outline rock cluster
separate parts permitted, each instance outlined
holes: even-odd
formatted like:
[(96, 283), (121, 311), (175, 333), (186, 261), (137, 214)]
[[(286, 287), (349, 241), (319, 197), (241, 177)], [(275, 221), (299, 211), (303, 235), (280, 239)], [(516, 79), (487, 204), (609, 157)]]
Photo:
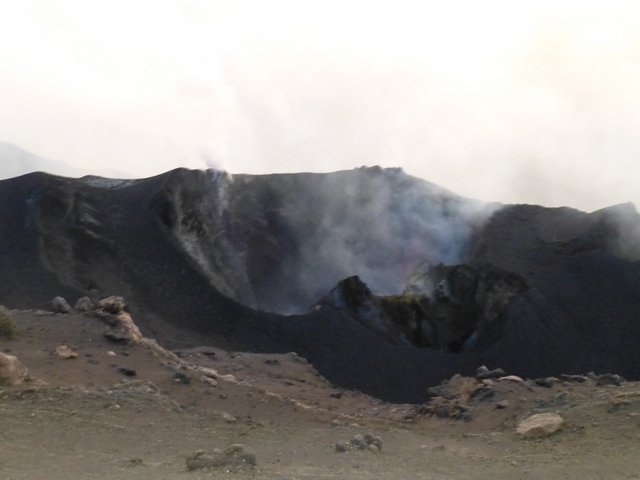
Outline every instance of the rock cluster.
[(256, 464), (256, 456), (254, 450), (241, 444), (234, 444), (223, 450), (216, 449), (209, 453), (200, 449), (186, 459), (187, 468), (190, 470), (220, 468), (226, 468), (230, 470), (235, 470), (243, 468), (253, 468)]
[(335, 448), (336, 452), (340, 453), (344, 453), (352, 451), (368, 451), (374, 453), (378, 453), (382, 448), (382, 441), (380, 437), (370, 434), (360, 435), (358, 434), (353, 437), (350, 442), (342, 441), (336, 443)]

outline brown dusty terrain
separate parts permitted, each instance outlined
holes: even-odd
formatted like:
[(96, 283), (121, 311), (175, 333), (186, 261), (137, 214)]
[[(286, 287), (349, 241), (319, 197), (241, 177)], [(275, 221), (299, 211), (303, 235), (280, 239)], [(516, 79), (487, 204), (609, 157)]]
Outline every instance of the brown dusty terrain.
[[(17, 356), (40, 381), (12, 387), (0, 387), (0, 479), (194, 479), (217, 478), (296, 479), (552, 479), (640, 478), (640, 384), (630, 381), (617, 386), (598, 386), (592, 379), (583, 383), (563, 382), (546, 389), (531, 380), (494, 382), (489, 397), (476, 396), (467, 402), (471, 418), (466, 421), (427, 415), (418, 406), (389, 404), (356, 392), (337, 389), (324, 379), (304, 359), (294, 354), (255, 354), (232, 352), (210, 347), (178, 351), (183, 367), (145, 346), (127, 346), (108, 341), (103, 335), (106, 326), (92, 315), (63, 315), (32, 311), (13, 311), (19, 335), (14, 341), (0, 337), (0, 351)], [(257, 458), (256, 468), (229, 472), (223, 469), (187, 471), (185, 458), (198, 449), (209, 451), (238, 443), (254, 448)], [(516, 434), (517, 423), (532, 413), (558, 413), (567, 421), (563, 429), (549, 438), (526, 440)], [(335, 444), (369, 432), (382, 438), (383, 448), (379, 453), (359, 452), (336, 453)], [(193, 368), (198, 365), (218, 371), (217, 387), (202, 381)], [(457, 377), (448, 383), (448, 388), (462, 390), (477, 387), (479, 381)], [(79, 355), (75, 359), (61, 359), (54, 351), (63, 344)], [(119, 367), (136, 370), (134, 377), (123, 374)], [(498, 403), (507, 400), (506, 408), (496, 409)]]

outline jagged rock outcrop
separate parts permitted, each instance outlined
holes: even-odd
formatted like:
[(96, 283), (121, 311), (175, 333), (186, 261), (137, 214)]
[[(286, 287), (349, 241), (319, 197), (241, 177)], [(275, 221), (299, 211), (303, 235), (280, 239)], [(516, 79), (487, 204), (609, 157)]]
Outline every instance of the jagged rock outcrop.
[(527, 291), (529, 287), (527, 280), (521, 276), (488, 263), (480, 263), (473, 266), (464, 264), (452, 266), (421, 264), (409, 278), (409, 282), (402, 295), (386, 296), (376, 296), (357, 275), (341, 281), (329, 294), (318, 302), (318, 306), (327, 306), (350, 313), (358, 320), (394, 343), (409, 344), (423, 348), (431, 348), (450, 352), (469, 351), (488, 341), (490, 334), (501, 328), (495, 324), (499, 316), (504, 313), (511, 299)]
[(104, 334), (106, 338), (114, 342), (122, 342), (134, 345), (142, 343), (143, 335), (133, 321), (131, 316), (126, 310), (126, 305), (122, 297), (112, 296), (98, 302), (99, 310), (96, 310), (93, 314), (98, 317), (110, 327)]

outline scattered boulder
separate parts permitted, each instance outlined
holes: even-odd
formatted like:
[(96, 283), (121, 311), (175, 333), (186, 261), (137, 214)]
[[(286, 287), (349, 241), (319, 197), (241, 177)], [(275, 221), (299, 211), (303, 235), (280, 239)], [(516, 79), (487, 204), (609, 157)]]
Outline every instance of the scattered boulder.
[(498, 368), (493, 370), (487, 371), (482, 371), (484, 372), (476, 374), (476, 379), (480, 380), (487, 379), (497, 379), (506, 376), (506, 372), (502, 369)]
[(348, 447), (349, 445), (347, 442), (343, 441), (338, 441), (335, 446), (336, 452), (341, 453), (345, 453), (348, 451)]
[(135, 376), (137, 375), (137, 371), (135, 369), (121, 366), (117, 370), (126, 376), (131, 376), (129, 377)]
[(69, 305), (66, 300), (62, 297), (58, 296), (53, 299), (50, 303), (53, 312), (55, 313), (68, 314), (73, 312), (72, 308)]
[(602, 374), (595, 377), (597, 385), (602, 386), (606, 385), (621, 386), (625, 379), (619, 375), (615, 374)]
[(381, 438), (377, 436), (373, 436), (372, 434), (365, 434), (364, 437), (363, 437), (368, 445), (372, 445), (376, 446), (378, 450), (382, 450), (382, 442)]
[(106, 312), (115, 315), (119, 314), (121, 312), (125, 311), (126, 305), (123, 298), (119, 296), (111, 296), (98, 302), (98, 307), (102, 309)]
[(190, 384), (192, 379), (191, 378), (191, 377), (183, 372), (178, 371), (174, 373), (173, 377), (172, 377), (175, 382), (179, 383)]
[(234, 470), (242, 468), (253, 468), (256, 464), (256, 456), (254, 450), (241, 444), (234, 444), (224, 450), (215, 449), (212, 453), (208, 454), (203, 450), (196, 451), (192, 456), (187, 457), (186, 461), (188, 470), (194, 470), (208, 468), (229, 468)]
[(588, 377), (587, 377), (583, 375), (574, 375), (560, 374), (560, 379), (567, 382), (578, 383), (583, 383), (588, 381)]
[(547, 377), (543, 378), (539, 378), (535, 380), (535, 383), (540, 386), (547, 388), (551, 388), (555, 383), (559, 383), (561, 382), (558, 378), (554, 377)]
[(564, 424), (564, 419), (556, 414), (545, 413), (534, 415), (520, 422), (517, 428), (517, 433), (525, 437), (546, 437), (560, 430)]
[(68, 346), (64, 345), (57, 347), (55, 352), (60, 358), (65, 359), (74, 359), (78, 357), (77, 353), (72, 351)]
[(87, 296), (81, 298), (76, 302), (75, 307), (74, 307), (76, 311), (81, 312), (89, 312), (95, 310), (96, 306), (94, 304)]
[(509, 404), (508, 400), (504, 400), (502, 401), (497, 403), (496, 405), (496, 409), (505, 409), (507, 408)]
[(362, 450), (366, 448), (367, 447), (367, 443), (362, 435), (355, 435), (350, 442), (351, 446), (355, 448), (356, 449)]
[(196, 368), (196, 371), (207, 377), (214, 379), (218, 379), (218, 372), (212, 368), (204, 367), (200, 366)]
[(12, 386), (21, 384), (25, 382), (29, 382), (34, 380), (29, 370), (14, 356), (5, 354), (0, 352), (0, 385), (8, 385)]
[(205, 375), (201, 375), (200, 377), (200, 381), (204, 383), (206, 383), (213, 387), (215, 387), (217, 386), (217, 382), (215, 379)]
[(126, 305), (121, 297), (116, 297), (112, 296), (102, 300), (97, 305), (101, 308), (94, 313), (111, 327), (103, 334), (106, 338), (114, 342), (121, 342), (135, 345), (142, 343), (143, 337), (140, 331), (133, 321), (130, 314), (126, 310)]

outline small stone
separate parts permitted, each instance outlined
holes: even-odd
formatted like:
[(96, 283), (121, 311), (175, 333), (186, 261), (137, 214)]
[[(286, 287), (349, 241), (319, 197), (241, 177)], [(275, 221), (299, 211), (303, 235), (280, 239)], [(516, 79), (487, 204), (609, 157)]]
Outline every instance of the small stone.
[(179, 383), (190, 384), (191, 382), (191, 377), (188, 375), (182, 372), (178, 372), (180, 371), (174, 373), (173, 377), (172, 377), (175, 382)]
[(118, 370), (120, 372), (127, 376), (135, 376), (137, 375), (137, 371), (134, 369), (126, 367), (119, 367)]
[(373, 436), (372, 434), (365, 434), (363, 437), (368, 446), (369, 445), (375, 445), (379, 452), (382, 448), (382, 442), (381, 438), (377, 436)]
[(509, 404), (508, 400), (504, 400), (504, 401), (499, 402), (496, 404), (496, 408), (499, 409), (505, 409), (507, 408)]
[(213, 379), (217, 379), (218, 377), (218, 372), (215, 370), (211, 368), (205, 367), (198, 367), (198, 372), (208, 377)]
[(371, 444), (367, 446), (367, 450), (372, 453), (379, 453), (379, 450), (377, 446), (373, 444)]
[(127, 461), (128, 465), (131, 467), (133, 467), (142, 466), (144, 463), (142, 458), (139, 458), (135, 457), (137, 458), (132, 458)]
[(125, 302), (123, 298), (118, 296), (112, 296), (102, 300), (98, 302), (98, 307), (102, 309), (107, 312), (115, 315), (125, 310), (126, 306)]
[(107, 356), (111, 356), (113, 357), (118, 355), (113, 351), (107, 351), (106, 354)]
[(351, 445), (355, 448), (360, 449), (358, 450), (363, 450), (367, 448), (367, 443), (362, 435), (355, 435), (351, 441)]
[(558, 431), (564, 424), (564, 419), (560, 416), (556, 414), (545, 413), (543, 414), (536, 414), (524, 420), (517, 426), (517, 434), (527, 437), (544, 437), (552, 434)]
[(55, 297), (51, 302), (52, 311), (55, 313), (59, 313), (66, 314), (72, 313), (72, 309), (63, 297)]
[(551, 377), (546, 377), (548, 378), (539, 378), (535, 380), (535, 383), (539, 386), (547, 388), (551, 388), (552, 387), (554, 383), (551, 379)]
[(501, 377), (497, 379), (498, 382), (505, 381), (517, 382), (521, 382), (525, 381), (520, 377), (515, 375), (511, 375), (507, 376)]
[(199, 450), (189, 457), (186, 460), (188, 470), (193, 470), (205, 468), (219, 468), (227, 465), (228, 461), (227, 455), (223, 452), (219, 450), (214, 450), (213, 454), (207, 454), (204, 450)]
[(560, 374), (560, 379), (567, 382), (576, 383), (583, 383), (587, 381), (588, 379), (589, 378), (583, 375), (574, 375)]
[(56, 347), (56, 353), (60, 358), (67, 359), (74, 359), (78, 357), (78, 354), (65, 345), (61, 346)]
[(493, 370), (482, 373), (476, 375), (476, 379), (480, 380), (504, 377), (506, 376), (506, 372), (502, 369), (498, 368), (498, 369)]
[(81, 298), (76, 302), (75, 306), (75, 310), (81, 312), (87, 312), (95, 310), (95, 306), (91, 300), (87, 297), (86, 296)]
[(621, 386), (624, 380), (620, 375), (614, 374), (604, 374), (596, 376), (596, 381), (597, 385), (601, 386), (608, 385)]
[(486, 366), (482, 365), (484, 366), (478, 367), (476, 374), (476, 375), (480, 375), (485, 374), (489, 372), (489, 370)]
[(335, 446), (336, 452), (340, 453), (344, 453), (348, 451), (348, 446), (347, 442), (341, 441), (339, 442), (337, 442)]
[(256, 465), (256, 456), (254, 450), (241, 444), (234, 444), (224, 450), (223, 452), (227, 457), (227, 463), (234, 467), (250, 466), (252, 467)]
[(227, 423), (236, 423), (237, 421), (236, 417), (226, 412), (223, 412), (222, 415), (221, 414), (223, 420)]
[(214, 379), (210, 377), (203, 375), (200, 377), (200, 381), (204, 383), (206, 383), (213, 387), (216, 387), (217, 385), (217, 381)]
[(329, 395), (330, 398), (340, 399), (344, 394), (344, 392), (334, 392)]

